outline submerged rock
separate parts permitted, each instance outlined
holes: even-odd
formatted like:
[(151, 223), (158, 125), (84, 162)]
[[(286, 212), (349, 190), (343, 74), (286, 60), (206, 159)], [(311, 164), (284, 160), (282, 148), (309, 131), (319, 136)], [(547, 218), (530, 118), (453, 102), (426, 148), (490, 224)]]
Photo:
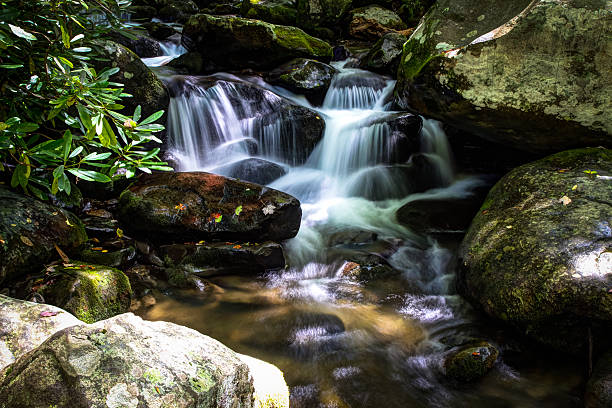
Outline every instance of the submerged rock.
[(29, 302), (0, 295), (0, 371), (18, 358), (37, 347), (54, 333), (67, 327), (82, 324), (76, 317), (57, 307), (48, 305)]
[(184, 27), (183, 32), (183, 43), (189, 51), (196, 51), (200, 53), (214, 66), (214, 70), (233, 70), (245, 68), (254, 68), (261, 69), (272, 68), (294, 58), (311, 58), (328, 61), (332, 58), (332, 48), (328, 43), (309, 35), (297, 28), (289, 26), (276, 25), (260, 21), (235, 17), (215, 16), (204, 14), (199, 14), (191, 17)]
[(79, 320), (90, 323), (109, 318), (128, 311), (130, 305), (132, 292), (128, 278), (119, 270), (99, 265), (85, 264), (75, 261), (75, 263), (62, 266), (53, 266), (47, 269), (47, 274), (42, 283), (35, 282), (36, 286), (33, 290), (42, 296), (45, 302), (60, 307), (76, 316)]
[(587, 338), (587, 328), (591, 328), (595, 347), (610, 346), (612, 322), (612, 256), (610, 249), (612, 242), (612, 221), (610, 209), (612, 202), (612, 150), (600, 148), (565, 151), (519, 167), (512, 171), (496, 184), (473, 221), (460, 249), (460, 268), (457, 285), (460, 292), (489, 315), (506, 322), (534, 338), (561, 350), (578, 353), (584, 346)]
[(365, 282), (374, 280), (387, 278), (391, 276), (401, 274), (401, 272), (394, 269), (382, 258), (376, 255), (354, 255), (351, 259), (344, 262), (339, 271), (339, 275), (345, 277), (353, 279), (358, 281)]
[(5, 188), (0, 187), (0, 284), (3, 280), (22, 278), (27, 274), (33, 272), (40, 272), (43, 268), (43, 264), (55, 259), (59, 259), (59, 255), (55, 248), (55, 244), (66, 252), (70, 253), (85, 242), (87, 238), (82, 222), (73, 214), (67, 211), (24, 195), (13, 192)]
[(518, 1), (439, 0), (404, 47), (395, 93), (398, 105), (445, 122), (486, 139), (531, 152), (549, 152), (575, 147), (611, 144), (612, 124), (612, 106), (609, 102), (612, 86), (609, 80), (612, 59), (605, 40), (612, 34), (611, 16), (603, 1), (594, 0), (566, 2), (561, 0), (541, 1), (522, 0)]
[(321, 105), (329, 88), (333, 77), (338, 71), (330, 65), (318, 61), (302, 58), (295, 59), (271, 71), (267, 76), (267, 80), (272, 84), (279, 85), (297, 94), (305, 95), (312, 104)]
[(612, 352), (608, 352), (600, 357), (596, 364), (592, 375), (586, 387), (585, 402), (585, 408), (604, 408), (612, 406)]
[(278, 241), (294, 237), (299, 229), (301, 218), (300, 204), (298, 200), (287, 194), (255, 184), (243, 182), (217, 175), (200, 172), (189, 172), (148, 175), (144, 175), (120, 196), (119, 217), (128, 232), (136, 236), (143, 236), (152, 240), (164, 242), (175, 240), (182, 242), (190, 239), (196, 241), (204, 240), (263, 241), (267, 240)]
[(376, 41), (382, 36), (388, 33), (406, 29), (407, 27), (400, 17), (392, 11), (376, 5), (371, 5), (358, 9), (352, 10), (349, 15), (349, 26), (348, 31), (351, 36), (359, 39)]
[(228, 177), (232, 177), (241, 180), (263, 185), (269, 184), (270, 183), (286, 174), (286, 170), (280, 165), (258, 158), (249, 158), (225, 166), (214, 169), (214, 172)]
[(470, 382), (478, 379), (484, 376), (494, 365), (499, 355), (499, 351), (495, 347), (488, 343), (483, 341), (469, 344), (458, 347), (451, 351), (444, 362), (445, 374), (448, 377), (461, 382)]
[(141, 58), (148, 58), (160, 56), (162, 53), (161, 47), (159, 42), (153, 39), (143, 35), (136, 35), (136, 38), (129, 38), (123, 35), (119, 31), (112, 34), (112, 39), (118, 43), (128, 48)]
[(297, 11), (295, 1), (291, 0), (261, 0), (257, 1), (247, 0), (242, 0), (241, 13), (244, 17), (263, 21), (275, 24), (291, 26), (296, 26)]
[(407, 37), (401, 34), (392, 32), (386, 34), (376, 42), (369, 52), (360, 62), (360, 68), (388, 75), (395, 76), (397, 72), (401, 58), (404, 43), (407, 41)]
[(150, 36), (157, 40), (162, 41), (167, 39), (173, 35), (177, 34), (175, 28), (170, 25), (162, 23), (156, 22), (150, 22), (142, 25), (148, 32)]

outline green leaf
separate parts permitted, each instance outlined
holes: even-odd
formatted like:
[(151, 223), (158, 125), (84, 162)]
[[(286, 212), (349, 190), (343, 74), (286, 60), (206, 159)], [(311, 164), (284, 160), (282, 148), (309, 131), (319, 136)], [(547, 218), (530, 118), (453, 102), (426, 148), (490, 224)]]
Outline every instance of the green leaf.
[(238, 217), (239, 216), (243, 209), (243, 207), (244, 206), (240, 205), (235, 209), (235, 213)]
[(65, 48), (69, 49), (70, 47), (70, 38), (68, 33), (67, 32), (63, 22), (60, 22), (60, 26), (62, 41), (65, 47)]
[(0, 64), (0, 68), (9, 69), (15, 69), (24, 67), (23, 64)]
[(84, 34), (79, 34), (77, 35), (70, 40), (70, 42), (74, 42), (84, 38)]
[(77, 177), (87, 181), (95, 181), (105, 183), (113, 181), (109, 177), (101, 173), (95, 171), (78, 169), (68, 169), (68, 171)]
[(139, 127), (143, 125), (148, 125), (146, 124), (152, 123), (156, 121), (163, 116), (163, 115), (165, 111), (163, 110), (161, 110), (151, 115), (140, 123), (139, 122)]
[(92, 122), (90, 113), (88, 111), (82, 104), (78, 103), (76, 106), (82, 123), (86, 130), (88, 130), (92, 128)]
[(101, 144), (105, 147), (117, 147), (118, 143), (117, 142), (116, 136), (112, 128), (106, 118), (103, 118), (102, 123), (103, 121), (103, 131), (99, 136)]
[(92, 51), (93, 50), (89, 47), (77, 47), (72, 50), (75, 52), (80, 53), (84, 53)]
[(138, 105), (135, 110), (134, 113), (133, 117), (133, 121), (137, 122), (140, 120), (141, 114), (141, 105)]
[(63, 138), (64, 142), (64, 148), (63, 152), (64, 162), (66, 162), (70, 153), (72, 149), (72, 134), (68, 129), (64, 134)]
[(91, 161), (102, 160), (106, 159), (111, 156), (112, 153), (108, 152), (102, 153), (93, 152), (95, 153), (91, 153), (84, 157), (83, 161)]
[(78, 146), (77, 148), (73, 150), (69, 157), (70, 158), (76, 157), (79, 154), (83, 151), (83, 146)]
[(11, 24), (8, 24), (12, 32), (19, 37), (28, 40), (36, 40), (36, 37), (30, 33), (19, 27)]
[(15, 129), (16, 132), (25, 133), (29, 133), (35, 131), (39, 128), (38, 124), (34, 123), (27, 122), (17, 126)]
[(53, 177), (55, 178), (59, 178), (63, 173), (64, 175), (64, 169), (65, 169), (64, 165), (61, 165), (54, 169), (53, 173)]

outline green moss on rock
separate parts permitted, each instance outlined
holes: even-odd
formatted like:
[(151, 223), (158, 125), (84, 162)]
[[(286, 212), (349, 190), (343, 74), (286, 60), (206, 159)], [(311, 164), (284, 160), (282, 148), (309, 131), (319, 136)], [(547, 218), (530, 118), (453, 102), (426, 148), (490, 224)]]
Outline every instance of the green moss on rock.
[(455, 380), (463, 382), (470, 382), (478, 379), (484, 376), (493, 366), (498, 358), (499, 352), (495, 347), (486, 342), (477, 342), (458, 347), (452, 351), (446, 359), (444, 365), (446, 376)]

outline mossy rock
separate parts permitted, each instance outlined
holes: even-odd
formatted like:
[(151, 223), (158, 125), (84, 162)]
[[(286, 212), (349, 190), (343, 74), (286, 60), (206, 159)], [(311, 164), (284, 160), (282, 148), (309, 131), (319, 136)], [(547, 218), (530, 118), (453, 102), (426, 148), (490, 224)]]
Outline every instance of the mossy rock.
[(199, 9), (198, 5), (192, 0), (134, 0), (130, 8), (137, 18), (142, 17), (149, 19), (155, 17), (167, 22), (176, 22), (183, 23), (192, 15), (198, 13)]
[(241, 13), (243, 17), (264, 21), (275, 24), (293, 26), (296, 24), (297, 12), (296, 6), (294, 0), (243, 0), (241, 7)]
[(78, 258), (86, 262), (116, 268), (125, 266), (135, 258), (136, 254), (135, 247), (128, 247), (114, 250), (112, 249), (104, 249), (100, 250), (97, 246), (96, 249), (90, 248), (84, 249), (80, 254)]
[(54, 266), (47, 270), (48, 274), (43, 282), (37, 283), (35, 291), (42, 295), (45, 301), (66, 310), (83, 322), (90, 323), (109, 318), (128, 311), (130, 305), (132, 292), (128, 278), (119, 270), (104, 266), (84, 263), (75, 260), (73, 264), (66, 264), (62, 266)]
[(330, 65), (314, 60), (302, 58), (297, 58), (273, 70), (267, 75), (267, 79), (270, 83), (281, 86), (295, 93), (305, 95), (314, 105), (321, 105), (334, 76), (338, 71)]
[(589, 329), (596, 348), (609, 347), (612, 337), (612, 294), (608, 293), (612, 286), (612, 187), (612, 150), (601, 148), (588, 148), (562, 152), (517, 168), (505, 176), (493, 187), (470, 227), (460, 249), (460, 267), (457, 283), (459, 292), (488, 314), (513, 326), (529, 336), (563, 351), (579, 353), (586, 345)]
[(0, 281), (23, 278), (28, 274), (34, 272), (40, 272), (43, 264), (59, 258), (55, 245), (69, 253), (75, 252), (88, 239), (82, 222), (73, 214), (67, 211), (30, 197), (16, 193), (8, 189), (0, 187)]
[(360, 62), (360, 68), (387, 75), (395, 76), (400, 62), (404, 44), (407, 40), (407, 37), (398, 33), (387, 33), (374, 44), (369, 52)]
[(312, 31), (321, 28), (327, 28), (336, 31), (340, 31), (340, 23), (352, 7), (353, 0), (297, 0), (297, 8), (298, 12), (297, 21), (298, 26), (307, 30)]
[(289, 26), (277, 25), (261, 21), (229, 16), (214, 16), (206, 14), (199, 14), (191, 17), (184, 27), (183, 32), (183, 42), (190, 51), (196, 51), (206, 56), (207, 60), (214, 64), (217, 70), (235, 70), (245, 68), (252, 68), (263, 69), (272, 68), (291, 59), (301, 57), (329, 61), (332, 56), (332, 47), (324, 41), (309, 35), (297, 28)]
[(392, 11), (376, 5), (372, 5), (350, 11), (348, 18), (349, 22), (348, 31), (351, 36), (358, 39), (369, 41), (376, 41), (389, 32), (394, 32), (407, 29), (406, 25), (397, 14)]
[(196, 242), (216, 240), (251, 242), (262, 240), (280, 241), (294, 237), (299, 229), (301, 218), (300, 202), (288, 194), (258, 185), (203, 172), (185, 172), (148, 175), (140, 177), (137, 182), (121, 195), (119, 205), (119, 217), (127, 232), (134, 236), (142, 236), (154, 241), (165, 242), (192, 240)]
[(608, 74), (612, 69), (612, 57), (608, 39), (612, 34), (612, 15), (601, 0), (570, 1), (555, 0), (534, 2), (527, 0), (513, 1), (439, 0), (405, 44), (398, 72), (395, 99), (400, 107), (415, 111), (491, 141), (529, 152), (548, 153), (572, 148), (602, 145), (612, 147), (612, 106), (609, 102), (612, 97), (612, 85)]
[(586, 386), (585, 403), (585, 408), (607, 408), (612, 407), (612, 351), (608, 351), (598, 359), (594, 368), (593, 373)]
[(462, 382), (470, 382), (481, 378), (488, 373), (495, 363), (499, 355), (499, 351), (493, 346), (486, 342), (475, 342), (458, 347), (450, 352), (444, 363), (445, 375), (450, 378)]

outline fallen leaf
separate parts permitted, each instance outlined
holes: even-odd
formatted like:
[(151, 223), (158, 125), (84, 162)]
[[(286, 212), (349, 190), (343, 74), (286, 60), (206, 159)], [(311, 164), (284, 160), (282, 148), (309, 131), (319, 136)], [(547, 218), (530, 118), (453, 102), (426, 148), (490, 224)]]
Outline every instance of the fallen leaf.
[(274, 210), (277, 208), (274, 205), (270, 204), (269, 204), (263, 208), (262, 211), (264, 214), (265, 215), (270, 215), (274, 214)]
[(560, 173), (564, 173), (570, 170), (568, 169), (561, 169), (557, 171)]
[(26, 221), (28, 223), (32, 223), (32, 222), (31, 218), (27, 218)]
[(48, 311), (44, 311), (40, 313), (40, 317), (51, 317), (55, 316), (59, 314), (59, 312)]
[(62, 259), (65, 263), (69, 263), (70, 261), (69, 257), (54, 243), (54, 246), (56, 250)]
[(101, 251), (104, 249), (101, 247), (94, 247), (92, 248), (91, 249), (91, 250), (96, 251)]
[(511, 229), (514, 227), (511, 225), (507, 225), (506, 227), (507, 229)]
[(20, 240), (26, 245), (31, 247), (35, 246), (34, 245), (31, 240), (27, 237), (23, 236), (20, 236)]
[(561, 197), (559, 200), (560, 204), (561, 203), (565, 206), (566, 206), (572, 202), (572, 201), (569, 197), (565, 196)]
[(105, 253), (109, 252), (107, 251), (109, 250), (103, 250), (100, 252)]
[(236, 245), (232, 247), (235, 249), (240, 249), (243, 247), (240, 245)]
[(66, 224), (71, 227), (74, 227), (75, 225), (71, 223), (69, 219), (66, 219)]
[(578, 186), (579, 185), (574, 185), (572, 188), (573, 191), (577, 190)]
[(475, 356), (480, 356), (480, 352), (473, 352), (472, 355)]
[(235, 209), (235, 213), (238, 217), (239, 216), (243, 209), (243, 207), (244, 206), (240, 205)]
[(118, 228), (117, 227), (116, 233), (119, 238), (123, 238), (124, 237), (124, 233), (122, 229)]

